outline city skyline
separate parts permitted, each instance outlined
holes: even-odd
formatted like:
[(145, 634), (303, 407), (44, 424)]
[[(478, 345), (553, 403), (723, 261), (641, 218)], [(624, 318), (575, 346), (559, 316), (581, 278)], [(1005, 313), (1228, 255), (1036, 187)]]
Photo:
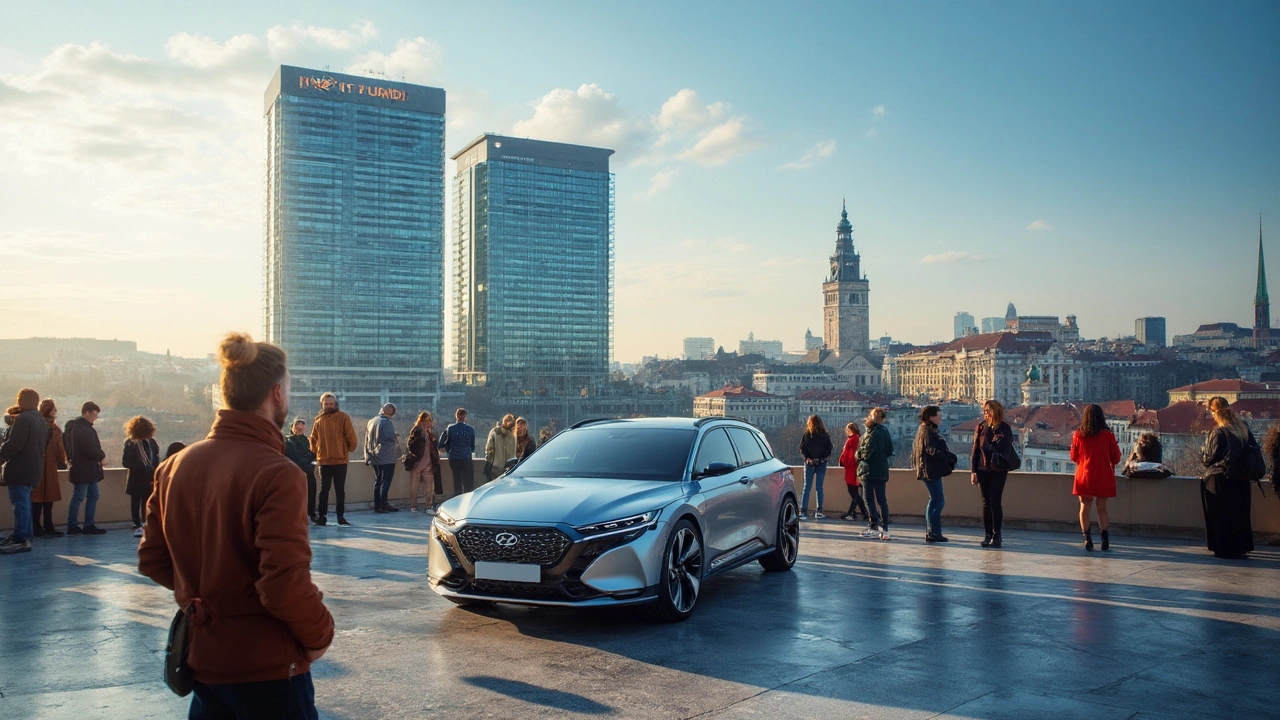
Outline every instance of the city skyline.
[[(503, 7), (492, 20), (508, 40), (501, 52), (473, 53), (459, 37), (475, 8), (266, 10), (246, 6), (212, 14), (150, 5), (145, 28), (105, 10), (51, 3), (8, 13), (28, 32), (0, 41), (0, 148), (10, 160), (0, 177), (6, 220), (0, 222), (0, 262), (13, 271), (0, 336), (128, 336), (146, 350), (200, 357), (225, 330), (262, 328), (262, 88), (279, 64), (325, 67), (440, 87), (450, 94), (445, 151), (451, 155), (484, 131), (618, 149), (616, 360), (633, 363), (643, 355), (678, 356), (684, 336), (712, 336), (728, 348), (751, 331), (802, 350), (804, 329), (822, 325), (822, 281), (841, 195), (847, 196), (855, 243), (877, 296), (870, 308), (870, 334), (923, 344), (947, 337), (956, 310), (992, 317), (1011, 299), (1028, 315), (1077, 315), (1084, 337), (1131, 335), (1135, 317), (1166, 316), (1170, 337), (1219, 320), (1250, 326), (1258, 215), (1280, 217), (1279, 59), (1271, 42), (1280, 14), (1274, 5), (1129, 4), (1086, 11), (999, 4), (978, 7), (814, 5), (784, 11), (751, 4), (732, 14), (691, 7), (687, 23), (672, 27), (661, 8), (605, 7), (603, 15)], [(581, 39), (571, 47), (548, 48), (556, 33)], [(626, 36), (602, 31), (612, 23), (632, 29)]]

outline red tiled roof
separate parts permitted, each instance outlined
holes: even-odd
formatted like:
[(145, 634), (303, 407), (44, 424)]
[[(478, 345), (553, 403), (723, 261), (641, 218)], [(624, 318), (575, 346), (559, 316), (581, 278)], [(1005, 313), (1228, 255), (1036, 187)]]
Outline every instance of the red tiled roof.
[(1274, 398), (1258, 398), (1256, 399), (1242, 399), (1230, 405), (1233, 410), (1252, 419), (1275, 419), (1280, 418), (1280, 399)]
[(720, 389), (711, 391), (700, 396), (702, 397), (777, 397), (774, 395), (739, 386), (728, 386)]
[(981, 423), (983, 419), (977, 418), (956, 425), (952, 427), (951, 432), (959, 431), (971, 433), (976, 430)]
[(1194, 401), (1181, 401), (1159, 410), (1155, 411), (1157, 416), (1156, 430), (1161, 433), (1174, 433), (1185, 434), (1206, 432), (1212, 428), (1214, 423), (1206, 407)]
[(807, 390), (796, 395), (796, 399), (800, 400), (821, 401), (850, 401), (854, 402), (867, 401), (866, 397), (852, 390)]
[(909, 355), (923, 353), (955, 352), (961, 350), (973, 350), (994, 349), (998, 351), (1014, 353), (1043, 352), (1056, 341), (1049, 332), (1029, 331), (1027, 332), (1005, 332), (969, 335), (944, 344), (924, 347), (904, 354)]
[(1168, 392), (1188, 392), (1193, 391), (1197, 393), (1218, 392), (1239, 392), (1260, 391), (1268, 389), (1265, 385), (1238, 379), (1216, 379), (1173, 389)]
[(1117, 400), (1098, 403), (1102, 409), (1105, 416), (1109, 418), (1125, 418), (1131, 421), (1138, 413), (1140, 409), (1135, 401), (1131, 400)]
[(1248, 329), (1242, 328), (1236, 323), (1224, 322), (1205, 324), (1200, 325), (1196, 330), (1196, 334), (1212, 332), (1224, 332), (1238, 334), (1251, 332)]

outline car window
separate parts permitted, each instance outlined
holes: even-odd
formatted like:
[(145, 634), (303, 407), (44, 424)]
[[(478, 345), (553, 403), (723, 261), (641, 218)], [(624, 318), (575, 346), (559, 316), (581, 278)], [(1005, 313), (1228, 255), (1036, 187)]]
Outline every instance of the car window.
[(766, 459), (762, 450), (753, 433), (743, 428), (728, 428), (727, 430), (743, 466), (760, 462)]
[(699, 447), (694, 466), (694, 472), (703, 471), (711, 462), (724, 462), (736, 467), (738, 463), (732, 444), (722, 428), (715, 428), (705, 434)]
[(638, 428), (619, 424), (606, 424), (575, 429), (558, 434), (520, 464), (513, 474), (525, 477), (589, 477), (676, 481), (682, 480), (691, 448), (696, 437), (696, 431), (691, 429)]

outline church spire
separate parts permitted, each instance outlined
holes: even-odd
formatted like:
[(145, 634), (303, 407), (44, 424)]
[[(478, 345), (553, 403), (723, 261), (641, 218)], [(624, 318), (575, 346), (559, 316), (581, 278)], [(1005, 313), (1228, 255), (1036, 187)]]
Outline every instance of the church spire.
[(1255, 299), (1255, 305), (1262, 304), (1269, 304), (1269, 299), (1266, 280), (1262, 239), (1262, 221), (1260, 214), (1259, 219), (1258, 265), (1257, 274), (1257, 285)]
[(1271, 331), (1269, 301), (1266, 280), (1263, 248), (1262, 241), (1262, 223), (1260, 214), (1259, 219), (1259, 234), (1257, 284), (1254, 304), (1255, 308), (1255, 315), (1253, 335), (1255, 349), (1270, 345), (1270, 337)]

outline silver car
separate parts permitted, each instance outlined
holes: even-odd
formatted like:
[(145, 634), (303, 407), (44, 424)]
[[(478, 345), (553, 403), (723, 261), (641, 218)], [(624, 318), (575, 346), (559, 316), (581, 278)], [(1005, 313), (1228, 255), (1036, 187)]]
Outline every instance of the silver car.
[(798, 508), (790, 469), (773, 455), (763, 435), (748, 423), (722, 418), (662, 418), (583, 421), (554, 437), (500, 479), (443, 503), (433, 522), (429, 540), (429, 583), (435, 592), (456, 603), (502, 602), (535, 605), (596, 606), (648, 603), (655, 618), (667, 622), (685, 620), (693, 611), (705, 578), (756, 560), (768, 571), (789, 571), (797, 558), (799, 538)]

